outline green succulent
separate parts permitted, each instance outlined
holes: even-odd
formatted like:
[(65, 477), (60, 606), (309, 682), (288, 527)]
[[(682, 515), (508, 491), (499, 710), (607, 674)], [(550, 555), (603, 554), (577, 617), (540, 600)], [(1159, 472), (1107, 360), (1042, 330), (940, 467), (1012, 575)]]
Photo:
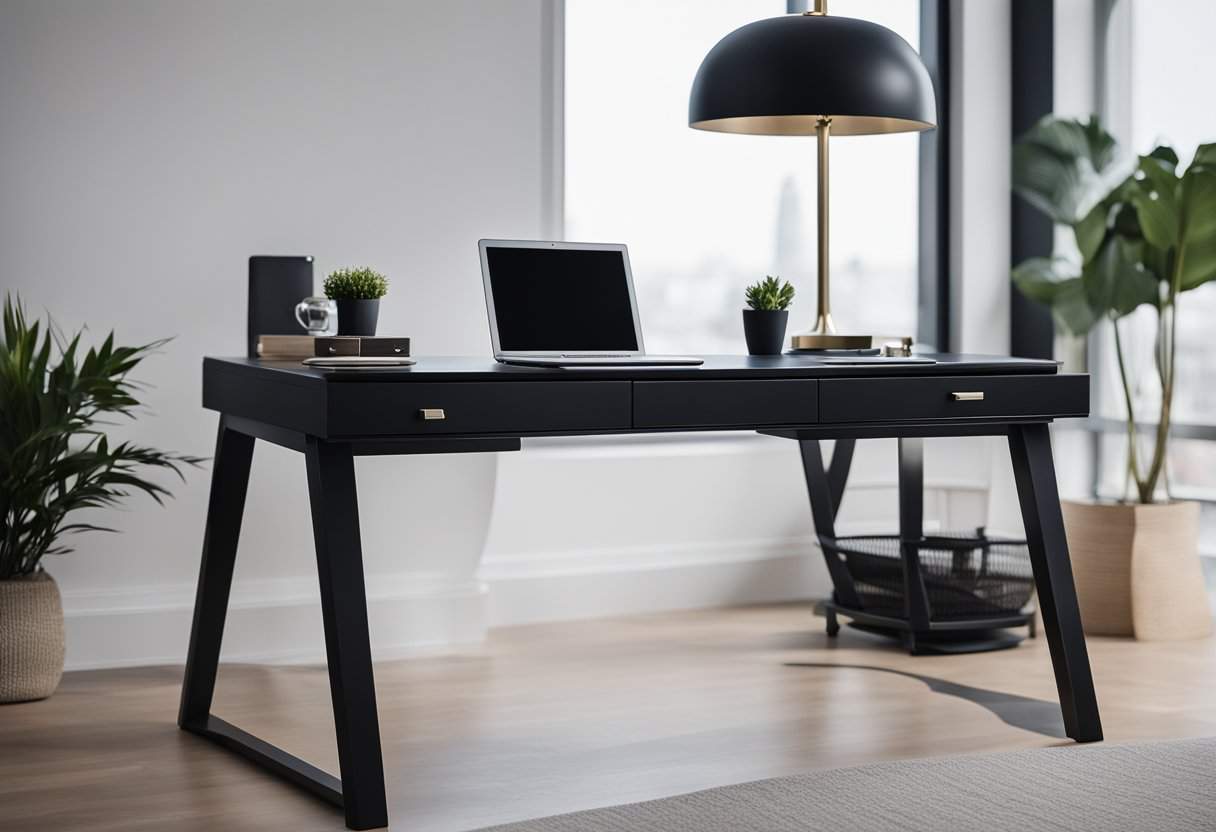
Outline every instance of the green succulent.
[(369, 268), (368, 267), (339, 269), (330, 273), (325, 280), (323, 285), (324, 295), (333, 300), (374, 300), (382, 297), (388, 292), (388, 280), (384, 275)]
[(757, 282), (746, 288), (745, 292), (747, 305), (750, 309), (764, 311), (782, 311), (787, 310), (794, 297), (795, 291), (793, 286), (787, 281), (781, 281), (779, 277), (769, 275), (763, 280)]

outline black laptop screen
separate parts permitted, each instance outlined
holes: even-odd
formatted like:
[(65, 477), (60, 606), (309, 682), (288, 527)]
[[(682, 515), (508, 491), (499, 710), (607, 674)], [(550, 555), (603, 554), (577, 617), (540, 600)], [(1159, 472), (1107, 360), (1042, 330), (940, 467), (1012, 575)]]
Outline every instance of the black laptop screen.
[(619, 251), (498, 247), (488, 246), (485, 252), (501, 351), (508, 352), (634, 351), (638, 349), (623, 253)]

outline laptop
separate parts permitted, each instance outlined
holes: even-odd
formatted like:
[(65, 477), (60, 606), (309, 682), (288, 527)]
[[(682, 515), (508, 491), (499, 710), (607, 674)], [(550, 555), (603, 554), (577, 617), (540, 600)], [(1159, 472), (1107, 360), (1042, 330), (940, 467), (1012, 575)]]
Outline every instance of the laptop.
[(478, 241), (494, 358), (501, 363), (561, 367), (604, 366), (682, 366), (703, 364), (703, 359), (689, 356), (654, 356), (645, 353), (627, 250), (625, 245), (485, 239)]

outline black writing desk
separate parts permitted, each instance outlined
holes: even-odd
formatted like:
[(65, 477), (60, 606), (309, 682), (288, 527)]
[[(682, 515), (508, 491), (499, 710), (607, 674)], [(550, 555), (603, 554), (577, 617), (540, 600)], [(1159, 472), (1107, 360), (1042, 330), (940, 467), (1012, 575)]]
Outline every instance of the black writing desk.
[[(802, 357), (715, 357), (698, 368), (563, 369), (510, 367), (475, 358), (423, 358), (412, 368), (313, 370), (294, 363), (207, 357), (203, 370), (203, 405), (221, 413), (194, 616), (179, 715), (179, 727), (229, 748), (344, 809), (348, 827), (359, 830), (387, 825), (387, 809), (369, 638), (353, 458), (357, 455), (518, 451), (523, 437), (751, 429), (798, 440), (805, 459), (820, 463), (807, 469), (816, 524), (830, 523), (843, 489), (853, 440), (860, 438), (1007, 435), (1067, 735), (1080, 742), (1101, 740), (1100, 722), (1060, 512), (1048, 426), (1051, 419), (1088, 415), (1088, 376), (1059, 374), (1053, 362), (979, 356), (939, 355), (937, 364), (830, 364)], [(254, 444), (259, 439), (304, 453), (309, 487), (341, 778), (337, 778), (211, 715), (210, 710)], [(837, 439), (831, 471), (823, 472), (818, 441)]]

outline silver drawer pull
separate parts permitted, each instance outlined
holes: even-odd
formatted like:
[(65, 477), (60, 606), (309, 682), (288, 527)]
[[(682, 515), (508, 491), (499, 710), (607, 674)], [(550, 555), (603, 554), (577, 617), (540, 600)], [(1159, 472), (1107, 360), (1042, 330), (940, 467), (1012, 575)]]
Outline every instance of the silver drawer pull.
[(430, 421), (431, 420), (446, 420), (446, 415), (444, 409), (438, 408), (424, 408), (419, 411), (422, 419)]
[(952, 397), (954, 401), (983, 401), (985, 396), (984, 391), (961, 391), (959, 392), (952, 392)]

